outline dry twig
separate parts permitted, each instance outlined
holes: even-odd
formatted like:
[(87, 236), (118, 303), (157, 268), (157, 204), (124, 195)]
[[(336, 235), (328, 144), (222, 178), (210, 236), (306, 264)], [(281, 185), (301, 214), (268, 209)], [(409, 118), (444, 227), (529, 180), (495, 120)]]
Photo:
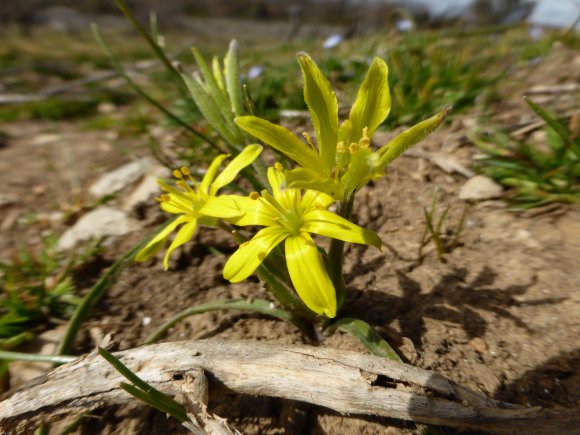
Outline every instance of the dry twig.
[[(415, 367), (373, 356), (332, 349), (275, 345), (251, 342), (234, 342), (211, 340), (199, 340), (152, 345), (115, 353), (119, 359), (145, 381), (168, 394), (176, 395), (184, 392), (183, 383), (202, 370), (209, 375), (209, 394), (229, 392), (285, 398), (320, 405), (344, 414), (375, 415), (453, 427), (492, 431), (496, 433), (523, 433), (534, 427), (534, 433), (571, 433), (580, 426), (580, 412), (568, 409), (526, 408), (496, 401), (460, 386), (441, 376)], [(61, 418), (68, 414), (86, 412), (106, 404), (120, 404), (135, 400), (119, 387), (122, 378), (107, 362), (92, 353), (62, 366), (24, 386), (0, 403), (0, 430), (4, 433), (22, 432), (40, 424)]]

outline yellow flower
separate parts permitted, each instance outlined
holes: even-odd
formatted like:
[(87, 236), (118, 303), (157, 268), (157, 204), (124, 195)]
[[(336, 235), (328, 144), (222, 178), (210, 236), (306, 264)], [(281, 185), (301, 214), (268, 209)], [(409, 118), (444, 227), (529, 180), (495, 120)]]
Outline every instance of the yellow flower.
[(268, 168), (268, 179), (272, 189), (272, 194), (265, 190), (260, 194), (254, 192), (248, 197), (239, 197), (236, 201), (245, 214), (231, 222), (241, 226), (250, 225), (265, 226), (250, 241), (243, 243), (227, 262), (224, 268), (224, 277), (232, 282), (239, 282), (251, 275), (274, 248), (285, 240), (285, 253), (288, 270), (291, 280), (299, 296), (312, 311), (332, 318), (336, 315), (337, 305), (335, 291), (317, 247), (309, 233), (330, 237), (349, 242), (372, 245), (380, 248), (382, 242), (375, 232), (362, 228), (325, 209), (335, 201), (329, 195), (313, 190), (306, 190), (303, 196), (300, 189), (282, 189), (284, 178), (281, 165), (277, 163), (276, 168)]
[(374, 58), (359, 89), (348, 118), (339, 124), (337, 99), (329, 81), (305, 52), (299, 52), (298, 57), (304, 80), (304, 97), (308, 107), (315, 133), (316, 142), (306, 134), (306, 144), (286, 128), (254, 116), (240, 116), (235, 119), (236, 124), (242, 129), (296, 162), (300, 166), (287, 173), (286, 180), (289, 187), (319, 190), (333, 196), (335, 200), (344, 200), (370, 180), (382, 176), (386, 166), (407, 149), (421, 140), (441, 124), (445, 118), (448, 109), (411, 127), (374, 152), (370, 146), (373, 133), (387, 117), (391, 108), (391, 100), (388, 82), (388, 68), (385, 62), (379, 58)]
[(218, 219), (226, 219), (237, 218), (244, 214), (244, 210), (238, 207), (233, 195), (225, 195), (217, 196), (217, 191), (233, 181), (239, 172), (254, 161), (262, 151), (262, 147), (258, 145), (249, 145), (225, 167), (221, 173), (217, 175), (219, 169), (222, 163), (229, 155), (225, 154), (219, 155), (213, 160), (200, 184), (192, 177), (188, 169), (184, 167), (173, 171), (174, 177), (178, 179), (175, 188), (158, 179), (158, 183), (166, 193), (159, 197), (160, 207), (165, 211), (178, 216), (142, 249), (135, 257), (136, 261), (145, 261), (162, 249), (170, 235), (178, 226), (182, 225), (168, 249), (163, 260), (164, 267), (167, 271), (169, 256), (174, 250), (188, 241), (193, 237), (198, 224), (215, 225)]

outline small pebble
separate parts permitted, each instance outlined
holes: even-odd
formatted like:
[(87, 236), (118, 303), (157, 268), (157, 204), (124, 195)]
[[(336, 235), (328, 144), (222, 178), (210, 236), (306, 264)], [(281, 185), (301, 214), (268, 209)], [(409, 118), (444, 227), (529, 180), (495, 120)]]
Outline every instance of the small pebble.
[(468, 344), (476, 351), (480, 353), (484, 353), (487, 349), (487, 345), (485, 341), (481, 338), (480, 337), (476, 337), (471, 340), (470, 340)]

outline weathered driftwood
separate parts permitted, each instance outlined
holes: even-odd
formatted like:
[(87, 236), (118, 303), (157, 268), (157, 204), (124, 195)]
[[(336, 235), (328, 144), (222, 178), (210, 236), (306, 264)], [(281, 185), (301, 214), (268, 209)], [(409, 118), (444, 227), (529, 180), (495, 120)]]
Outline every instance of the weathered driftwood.
[(189, 421), (182, 423), (195, 435), (239, 435), (239, 432), (229, 427), (226, 420), (214, 414), (208, 413), (207, 406), (209, 398), (207, 377), (202, 369), (195, 369), (184, 377), (184, 381), (181, 385), (182, 392), (179, 398), (184, 405)]
[[(422, 369), (373, 356), (332, 349), (273, 345), (251, 342), (234, 342), (209, 340), (158, 344), (115, 353), (127, 366), (145, 380), (166, 393), (176, 395), (184, 392), (183, 383), (195, 376), (201, 368), (208, 376), (210, 394), (229, 392), (285, 398), (320, 405), (344, 414), (375, 415), (462, 428), (471, 428), (502, 433), (526, 432), (532, 426), (534, 433), (572, 433), (580, 427), (578, 411), (520, 407), (488, 399), (483, 395), (464, 388), (441, 376)], [(86, 412), (106, 404), (125, 403), (134, 399), (118, 387), (123, 379), (107, 362), (96, 355), (91, 354), (58, 368), (11, 393), (9, 398), (0, 403), (0, 432), (23, 432), (37, 425), (75, 413)]]

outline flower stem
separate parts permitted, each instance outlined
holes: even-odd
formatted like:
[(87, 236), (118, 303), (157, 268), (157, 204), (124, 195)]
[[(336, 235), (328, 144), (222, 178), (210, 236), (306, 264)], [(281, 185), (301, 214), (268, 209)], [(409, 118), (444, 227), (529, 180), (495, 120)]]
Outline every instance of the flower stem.
[[(337, 299), (337, 311), (339, 311), (344, 303), (346, 298), (346, 288), (343, 275), (343, 264), (344, 242), (336, 239), (331, 239), (328, 255), (328, 261), (329, 275), (335, 287)], [(346, 219), (349, 219), (352, 212), (354, 200), (354, 192), (350, 192), (343, 202), (338, 203), (336, 214)]]

